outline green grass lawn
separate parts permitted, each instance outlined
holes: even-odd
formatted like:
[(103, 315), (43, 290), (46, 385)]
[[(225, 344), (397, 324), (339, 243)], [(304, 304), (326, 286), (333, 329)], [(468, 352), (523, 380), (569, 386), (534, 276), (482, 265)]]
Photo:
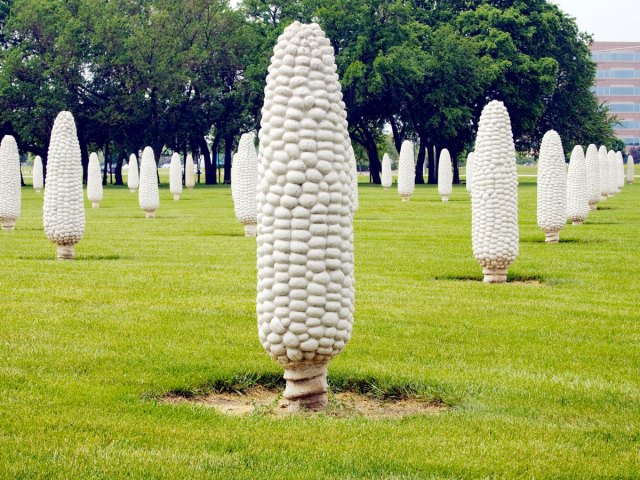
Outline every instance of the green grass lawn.
[(512, 278), (535, 281), (495, 286), (460, 279), (483, 276), (471, 252), (469, 198), (463, 186), (457, 186), (449, 204), (442, 204), (435, 187), (418, 187), (410, 202), (402, 205), (396, 191), (360, 184), (360, 210), (356, 216), (356, 319), (352, 342), (329, 366), (332, 384), (356, 383), (413, 388), (452, 407), (443, 414), (391, 420), (344, 419), (322, 416), (277, 419), (262, 415), (232, 418), (203, 407), (163, 404), (156, 399), (169, 390), (196, 390), (243, 375), (271, 377), (282, 372), (259, 345), (255, 314), (255, 242), (242, 236), (242, 226), (235, 222), (229, 187), (198, 187), (173, 203), (166, 186), (161, 190), (161, 206), (156, 220), (145, 220), (135, 195), (124, 188), (108, 187), (100, 210), (87, 209), (86, 236), (77, 247), (77, 262), (59, 262), (41, 227), (42, 195), (23, 189), (23, 213), (14, 232), (0, 234), (0, 478), (266, 478), (270, 479), (329, 478), (632, 478), (640, 476), (640, 181), (627, 187), (580, 227), (566, 226), (559, 245), (546, 245), (537, 227), (535, 178), (522, 178), (520, 190), (521, 255), (509, 271)]

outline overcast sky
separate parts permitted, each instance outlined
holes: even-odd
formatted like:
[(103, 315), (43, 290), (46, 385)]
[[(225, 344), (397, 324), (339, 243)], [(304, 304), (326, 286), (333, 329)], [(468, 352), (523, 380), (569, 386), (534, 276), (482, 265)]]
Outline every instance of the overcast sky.
[(552, 0), (565, 12), (576, 18), (581, 30), (591, 33), (597, 41), (631, 41), (640, 42), (640, 0)]

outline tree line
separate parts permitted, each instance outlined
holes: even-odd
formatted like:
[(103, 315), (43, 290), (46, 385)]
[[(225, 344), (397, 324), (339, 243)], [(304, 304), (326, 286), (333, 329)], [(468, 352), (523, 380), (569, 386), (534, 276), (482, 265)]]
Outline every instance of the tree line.
[[(567, 145), (596, 143), (614, 146), (613, 119), (590, 90), (597, 72), (589, 50), (591, 38), (579, 30), (575, 20), (545, 0), (245, 0), (237, 5), (221, 0), (0, 0), (0, 133), (15, 135), (22, 150), (41, 156), (45, 163), (52, 121), (60, 110), (70, 110), (76, 118), (85, 174), (90, 150), (103, 151), (106, 165), (115, 163), (116, 183), (121, 183), (121, 165), (127, 156), (150, 144), (158, 157), (164, 148), (203, 159), (205, 183), (230, 182), (232, 155), (241, 134), (259, 128), (265, 80), (273, 46), (282, 30), (294, 20), (319, 22), (333, 44), (348, 113), (350, 135), (355, 146), (367, 156), (372, 182), (380, 183), (381, 148), (388, 133), (397, 151), (406, 138), (419, 143), (416, 181), (423, 184), (425, 164), (429, 183), (437, 183), (437, 154), (440, 149), (448, 148), (454, 156), (454, 181), (458, 181), (457, 159), (471, 149), (482, 107), (490, 100), (503, 100), (510, 112), (517, 149), (524, 152), (536, 151), (544, 132), (554, 128)], [(223, 174), (218, 174), (216, 161), (223, 158)]]

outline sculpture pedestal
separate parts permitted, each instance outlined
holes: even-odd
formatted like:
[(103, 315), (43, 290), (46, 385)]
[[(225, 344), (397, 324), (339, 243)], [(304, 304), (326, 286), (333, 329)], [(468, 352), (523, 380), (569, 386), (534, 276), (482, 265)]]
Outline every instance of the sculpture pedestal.
[(327, 379), (328, 363), (306, 365), (297, 369), (289, 368), (285, 369), (284, 377), (286, 381), (286, 386), (283, 397), (289, 401), (288, 412), (296, 412), (304, 410), (321, 410), (326, 408), (328, 402), (327, 395), (328, 388)]
[(402, 195), (402, 202), (409, 202), (410, 200), (410, 196), (408, 195)]
[(442, 196), (442, 202), (446, 203), (446, 202), (450, 201), (449, 200), (448, 196)]
[(155, 218), (156, 214), (155, 215), (155, 211), (145, 211), (145, 216), (148, 220), (149, 219)]
[(75, 245), (71, 244), (72, 245), (57, 245), (57, 258), (60, 260), (73, 260), (75, 257)]
[(137, 190), (135, 189), (130, 189), (131, 194), (132, 193), (136, 193)]
[(577, 226), (583, 225), (584, 221), (582, 220), (574, 220), (573, 222), (572, 220), (572, 225)]
[(546, 243), (559, 243), (560, 239), (559, 231), (554, 231), (550, 232), (545, 232), (546, 237), (545, 240)]
[(180, 195), (178, 194), (174, 194), (173, 197), (174, 201), (179, 201), (180, 197)]
[(257, 225), (255, 224), (246, 224), (245, 226), (244, 224), (244, 229), (245, 237), (256, 237)]
[(101, 207), (100, 206), (99, 202), (92, 202), (92, 208), (96, 209)]
[(597, 203), (593, 202), (595, 203), (589, 203), (590, 212), (591, 211), (596, 211), (597, 209)]
[(483, 282), (486, 283), (507, 283), (507, 268), (502, 269), (496, 268), (483, 268), (484, 279)]
[(17, 219), (7, 219), (2, 221), (1, 226), (2, 230), (5, 231), (11, 231), (15, 230), (16, 220)]

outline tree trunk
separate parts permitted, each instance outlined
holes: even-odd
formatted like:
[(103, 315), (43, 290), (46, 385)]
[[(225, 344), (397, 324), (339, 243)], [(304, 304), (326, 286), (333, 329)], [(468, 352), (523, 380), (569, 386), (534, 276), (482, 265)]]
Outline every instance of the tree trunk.
[(87, 183), (88, 168), (89, 158), (88, 147), (86, 142), (82, 136), (79, 136), (79, 142), (81, 154), (81, 160), (83, 172), (83, 184)]
[(156, 164), (157, 178), (158, 183), (160, 186), (159, 167), (160, 167), (159, 163), (164, 145), (164, 141), (160, 139), (156, 139), (156, 140), (152, 142), (152, 147), (154, 154)]
[[(204, 156), (205, 172), (205, 184), (210, 185), (214, 185), (217, 183), (215, 165), (214, 165), (204, 136), (200, 136), (199, 139), (200, 150)], [(217, 150), (213, 150), (214, 152)]]
[(399, 153), (401, 148), (402, 143), (404, 139), (404, 132), (400, 131), (394, 119), (390, 117), (389, 122), (392, 128), (394, 143), (397, 152)]
[(20, 162), (20, 172), (21, 186), (24, 187), (26, 186), (26, 184), (24, 180), (22, 169), (22, 165)]
[(224, 184), (231, 184), (231, 179), (232, 157), (232, 148), (233, 136), (229, 135), (224, 138), (225, 147), (224, 168)]
[(452, 152), (453, 173), (453, 184), (460, 184), (459, 166), (458, 161), (457, 155), (456, 155)]
[(118, 157), (116, 164), (115, 171), (115, 185), (123, 185), (122, 169), (124, 162), (124, 160), (125, 152), (119, 152)]
[(422, 141), (419, 144), (418, 154), (416, 166), (415, 181), (416, 184), (425, 184), (423, 173), (424, 169), (424, 165), (426, 154), (426, 147)]
[(104, 152), (104, 160), (103, 175), (102, 184), (105, 185), (107, 184), (108, 170), (108, 153), (109, 155), (108, 148), (108, 144), (105, 144), (103, 152)]
[(429, 150), (428, 163), (428, 184), (433, 185), (437, 184), (437, 160), (436, 149), (435, 145), (428, 145)]

